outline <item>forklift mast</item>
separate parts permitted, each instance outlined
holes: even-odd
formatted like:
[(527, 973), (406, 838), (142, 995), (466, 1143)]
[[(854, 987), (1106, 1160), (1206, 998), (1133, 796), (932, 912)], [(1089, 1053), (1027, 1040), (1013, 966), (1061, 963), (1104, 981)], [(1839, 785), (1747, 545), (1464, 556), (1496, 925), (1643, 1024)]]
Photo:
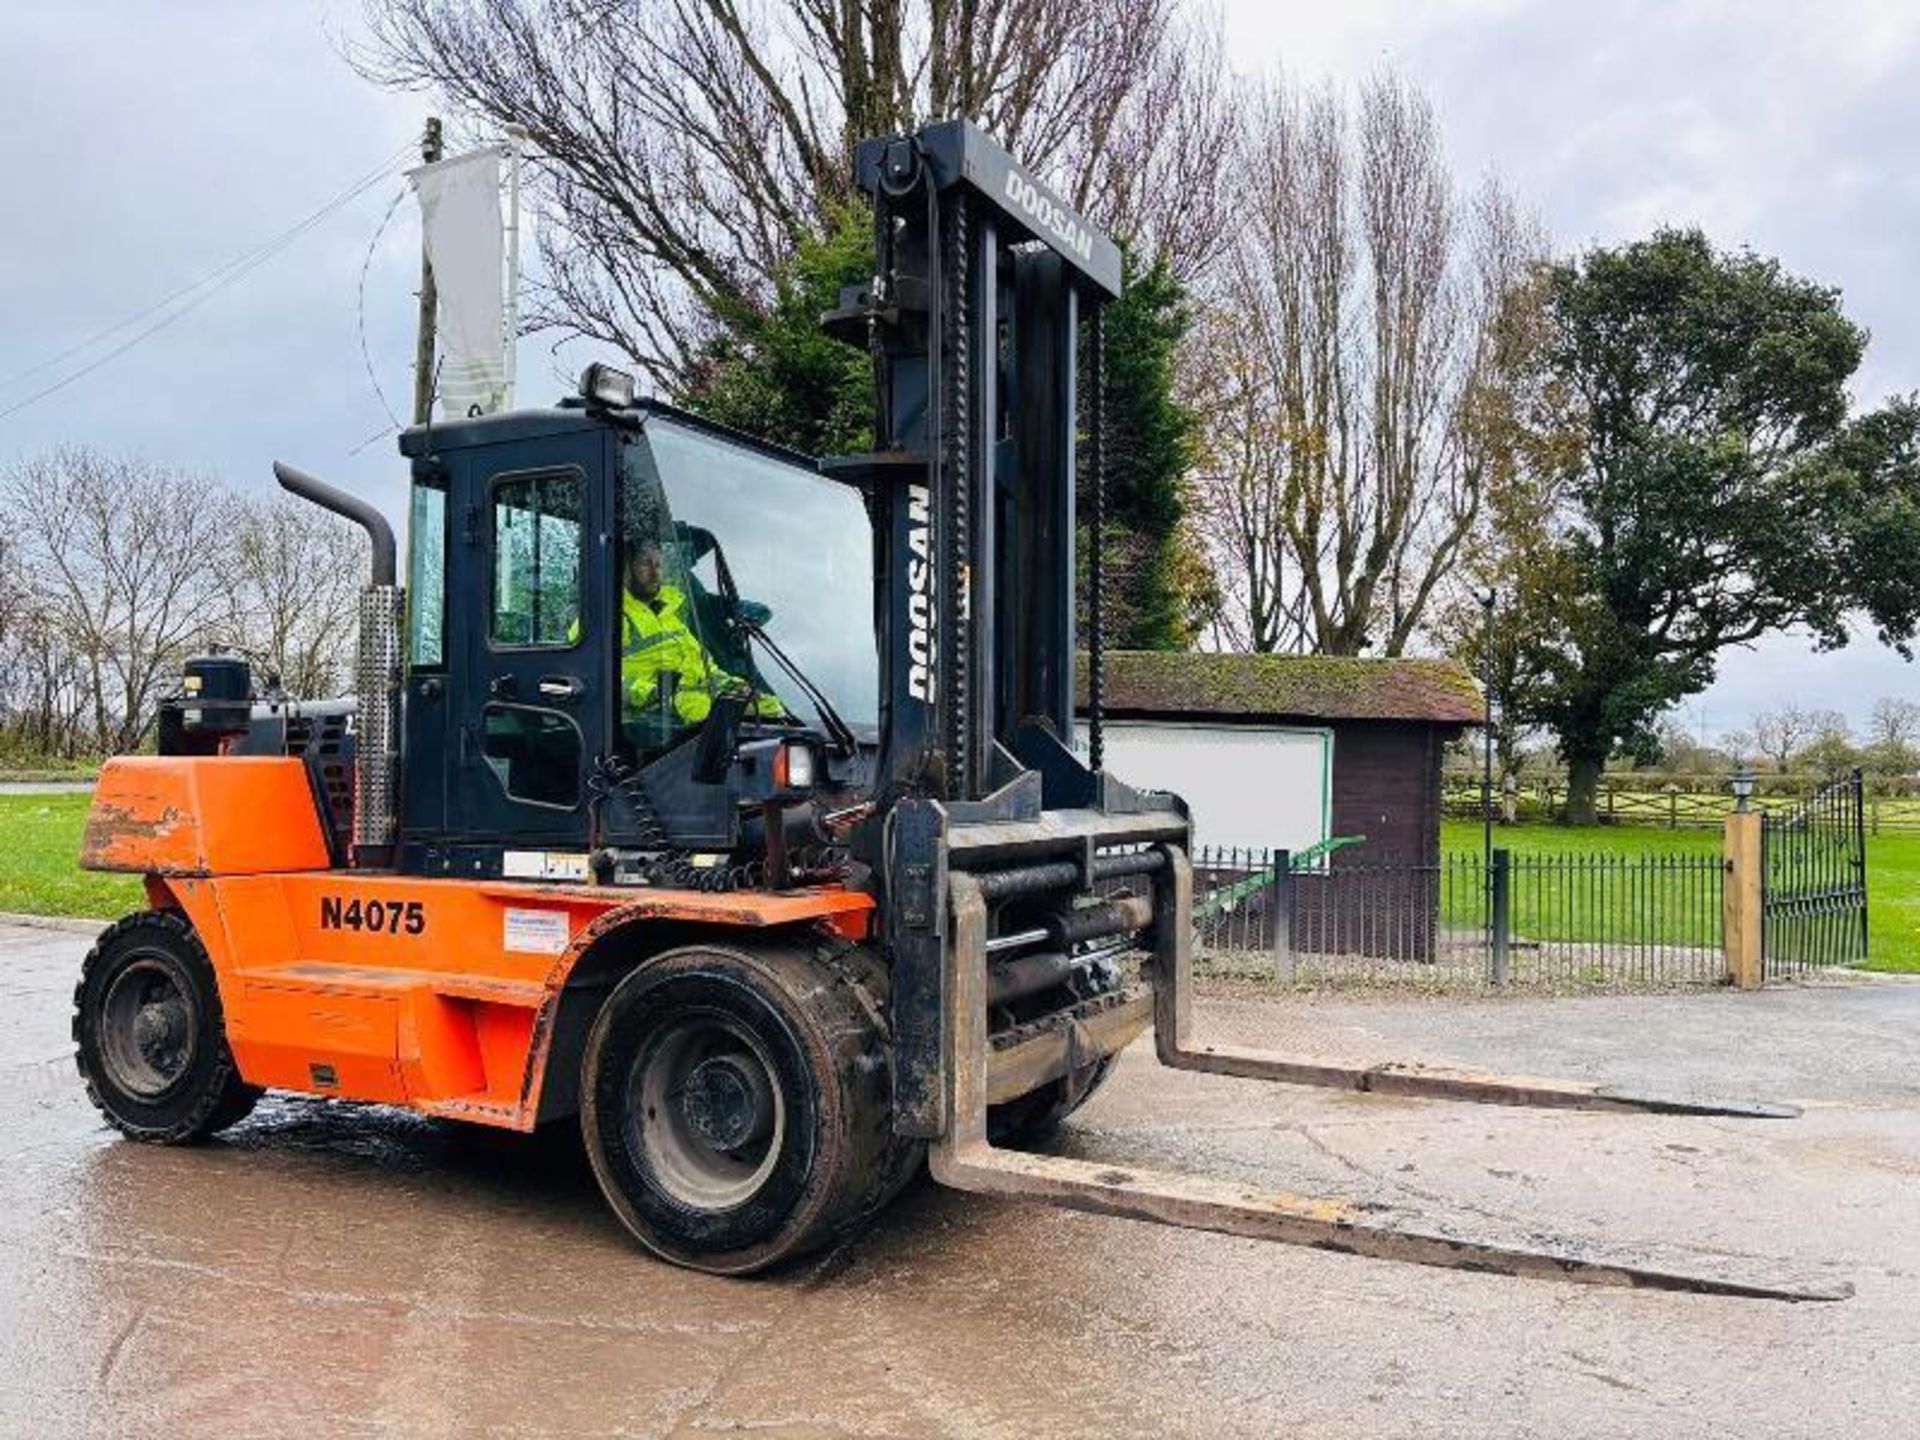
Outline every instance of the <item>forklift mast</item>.
[[(969, 122), (948, 121), (911, 134), (862, 142), (854, 155), (854, 179), (873, 201), (876, 276), (823, 318), (829, 333), (871, 349), (877, 396), (873, 451), (824, 461), (823, 470), (862, 489), (874, 527), (876, 626), (881, 686), (873, 816), (855, 846), (880, 877), (883, 936), (892, 977), (893, 1123), (901, 1135), (947, 1136), (958, 1111), (947, 1061), (958, 971), (986, 964), (953, 935), (953, 888), (971, 870), (991, 870), (998, 891), (980, 943), (997, 948), (1022, 929), (1058, 924), (1061, 900), (1092, 896), (1101, 877), (1138, 879), (1186, 864), (1188, 815), (1177, 797), (1140, 795), (1100, 771), (1100, 560), (1091, 553), (1089, 748), (1085, 760), (1073, 750), (1073, 658), (1075, 654), (1075, 482), (1084, 475), (1092, 531), (1099, 532), (1102, 485), (1100, 311), (1121, 289), (1120, 249)], [(1083, 942), (1139, 928), (1143, 912), (1097, 907), (1074, 923)], [(1115, 996), (1097, 995), (1051, 1019), (1061, 1034), (1111, 1007)]]
[[(883, 937), (891, 976), (892, 1124), (897, 1135), (928, 1138), (933, 1177), (956, 1188), (1198, 1228), (1442, 1265), (1769, 1298), (1836, 1298), (1845, 1287), (1774, 1285), (1646, 1266), (1560, 1247), (1492, 1242), (1353, 1207), (1185, 1175), (1009, 1149), (995, 1143), (989, 1111), (1040, 1076), (1064, 1076), (1068, 1108), (1101, 1079), (1105, 1062), (1148, 1026), (1163, 1066), (1242, 1078), (1493, 1104), (1771, 1117), (1791, 1107), (1638, 1095), (1605, 1086), (1397, 1065), (1353, 1066), (1200, 1041), (1193, 1018), (1191, 821), (1176, 795), (1135, 790), (1102, 769), (1099, 545), (1090, 552), (1086, 759), (1073, 749), (1076, 468), (1084, 463), (1088, 531), (1101, 534), (1103, 483), (1101, 309), (1121, 291), (1119, 249), (970, 124), (954, 121), (858, 146), (855, 179), (875, 205), (876, 278), (823, 319), (829, 332), (871, 348), (878, 390), (874, 451), (824, 463), (823, 469), (864, 489), (874, 527), (882, 685), (880, 750), (865, 846), (881, 880)], [(1083, 990), (1063, 1009), (1008, 1028), (1002, 1003), (1027, 973), (1076, 966), (1114, 942), (1145, 954), (1140, 987)], [(1027, 950), (1042, 935), (1054, 954)]]
[[(823, 461), (823, 471), (862, 488), (874, 526), (876, 629), (881, 658), (880, 739), (874, 784), (875, 815), (860, 847), (880, 875), (892, 987), (894, 1125), (901, 1133), (933, 1138), (949, 1126), (941, 1025), (948, 1006), (949, 882), (973, 840), (995, 835), (994, 861), (1032, 868), (1077, 850), (1070, 888), (1092, 889), (1095, 846), (1187, 841), (1185, 811), (1172, 796), (1144, 798), (1100, 774), (1098, 547), (1091, 566), (1089, 764), (1074, 752), (1076, 480), (1084, 463), (1094, 529), (1102, 507), (1101, 308), (1121, 292), (1119, 248), (970, 123), (955, 120), (857, 147), (854, 179), (874, 204), (876, 275), (868, 288), (851, 287), (822, 322), (829, 333), (871, 350), (877, 395), (873, 451)], [(1094, 812), (1140, 816), (1142, 828), (1102, 834)]]
[[(1080, 403), (1101, 393), (1100, 313), (1121, 287), (1120, 250), (971, 124), (955, 121), (926, 127), (915, 135), (862, 142), (854, 161), (857, 184), (873, 199), (877, 272), (870, 289), (849, 291), (824, 322), (830, 333), (871, 347), (878, 393), (874, 452), (826, 461), (825, 469), (864, 488), (875, 522), (877, 627), (882, 659), (880, 798), (911, 794), (958, 802), (979, 801), (1012, 774), (1030, 729), (1070, 743), (1073, 725), (1076, 474), (1083, 434), (1091, 504), (1100, 507), (1102, 446), (1100, 406)], [(1087, 638), (1091, 666), (1099, 673), (1098, 625)]]

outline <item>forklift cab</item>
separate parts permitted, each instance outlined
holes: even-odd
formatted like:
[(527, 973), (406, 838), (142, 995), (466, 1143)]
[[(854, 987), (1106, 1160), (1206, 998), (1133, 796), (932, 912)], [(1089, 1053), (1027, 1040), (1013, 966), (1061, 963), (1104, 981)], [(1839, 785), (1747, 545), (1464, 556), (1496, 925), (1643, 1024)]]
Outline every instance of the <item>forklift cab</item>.
[[(843, 767), (858, 760), (840, 737), (871, 738), (878, 710), (878, 668), (871, 608), (871, 533), (858, 493), (819, 474), (812, 462), (653, 402), (605, 403), (586, 394), (559, 407), (415, 427), (400, 439), (412, 469), (407, 562), (398, 865), (417, 874), (515, 875), (533, 865), (543, 878), (584, 878), (587, 850), (731, 849), (771, 778), (737, 762), (786, 741)], [(606, 370), (592, 367), (582, 391), (605, 385)]]

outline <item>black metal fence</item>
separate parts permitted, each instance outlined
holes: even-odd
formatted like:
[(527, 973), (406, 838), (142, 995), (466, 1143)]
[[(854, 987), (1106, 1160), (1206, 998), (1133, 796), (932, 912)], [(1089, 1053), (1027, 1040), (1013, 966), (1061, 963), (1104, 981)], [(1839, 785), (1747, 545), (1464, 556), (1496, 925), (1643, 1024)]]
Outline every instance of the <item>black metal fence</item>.
[(1379, 984), (1460, 990), (1524, 987), (1560, 990), (1719, 984), (1728, 978), (1722, 932), (1724, 863), (1717, 854), (1553, 855), (1450, 853), (1432, 860), (1334, 857), (1330, 863), (1297, 868), (1287, 852), (1200, 849), (1195, 853), (1197, 952), (1217, 972), (1271, 977), (1291, 985)]
[(1762, 948), (1767, 976), (1776, 977), (1863, 960), (1868, 953), (1868, 926), (1863, 775), (1857, 769), (1851, 777), (1821, 790), (1787, 813), (1767, 813), (1762, 820)]

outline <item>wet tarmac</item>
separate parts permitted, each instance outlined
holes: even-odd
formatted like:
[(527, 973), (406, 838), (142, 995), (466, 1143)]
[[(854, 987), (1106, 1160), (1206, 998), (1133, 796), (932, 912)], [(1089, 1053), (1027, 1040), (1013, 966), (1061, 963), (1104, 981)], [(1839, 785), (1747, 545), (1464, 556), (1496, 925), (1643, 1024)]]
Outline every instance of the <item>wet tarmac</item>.
[(220, 1143), (179, 1151), (117, 1141), (86, 1105), (69, 1058), (67, 1006), (84, 936), (0, 927), (0, 1434), (482, 1434), (863, 1436), (1148, 1434), (1280, 1436), (1913, 1435), (1920, 1381), (1920, 1088), (1914, 1081), (1920, 985), (1502, 1003), (1207, 998), (1201, 1022), (1222, 1037), (1364, 1059), (1404, 1057), (1798, 1100), (1809, 1109), (1793, 1123), (1547, 1114), (1297, 1091), (1158, 1070), (1138, 1046), (1062, 1143), (1071, 1151), (1193, 1167), (1295, 1189), (1383, 1199), (1502, 1235), (1558, 1233), (1672, 1259), (1852, 1280), (1855, 1299), (1801, 1306), (1597, 1289), (1416, 1268), (912, 1188), (865, 1237), (774, 1279), (726, 1282), (653, 1263), (622, 1238), (567, 1137), (523, 1139), (306, 1101), (273, 1101)]

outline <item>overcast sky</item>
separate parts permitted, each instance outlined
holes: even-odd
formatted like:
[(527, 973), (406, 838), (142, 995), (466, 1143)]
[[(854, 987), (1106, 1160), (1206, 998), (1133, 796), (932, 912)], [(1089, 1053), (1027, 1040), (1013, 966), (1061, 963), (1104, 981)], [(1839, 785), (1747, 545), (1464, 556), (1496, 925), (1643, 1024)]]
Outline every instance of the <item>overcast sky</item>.
[[(1388, 64), (1415, 79), (1437, 103), (1458, 170), (1496, 172), (1541, 215), (1562, 249), (1641, 236), (1660, 223), (1699, 223), (1722, 245), (1747, 244), (1844, 291), (1847, 312), (1874, 334), (1855, 398), (1864, 406), (1920, 385), (1920, 292), (1911, 281), (1920, 192), (1912, 150), (1920, 119), (1920, 6), (1901, 0), (1611, 0), (1341, 0), (1340, 4), (1229, 0), (1225, 8), (1237, 65), (1347, 80)], [(278, 234), (416, 141), (427, 102), (367, 86), (338, 57), (357, 31), (359, 6), (331, 0), (90, 1), (78, 5), (12, 4), (0, 14), (0, 144), (10, 201), (0, 242), (0, 411), (101, 351), (20, 379), (14, 378)], [(369, 258), (369, 246), (402, 181), (384, 178), (264, 264), (79, 382), (0, 421), (0, 463), (63, 441), (127, 449), (246, 484), (269, 485), (270, 460), (283, 457), (396, 505), (401, 473), (389, 439), (366, 443), (390, 424), (374, 381), (396, 413), (407, 410), (418, 239), (411, 203), (401, 204)], [(1721, 681), (1686, 712), (1691, 724), (1716, 732), (1779, 700), (1841, 708), (1860, 721), (1878, 694), (1920, 695), (1920, 675), (1864, 636), (1844, 653), (1819, 657), (1788, 637), (1724, 658)], [(521, 351), (522, 398), (539, 401), (562, 384), (544, 343), (528, 340)]]

